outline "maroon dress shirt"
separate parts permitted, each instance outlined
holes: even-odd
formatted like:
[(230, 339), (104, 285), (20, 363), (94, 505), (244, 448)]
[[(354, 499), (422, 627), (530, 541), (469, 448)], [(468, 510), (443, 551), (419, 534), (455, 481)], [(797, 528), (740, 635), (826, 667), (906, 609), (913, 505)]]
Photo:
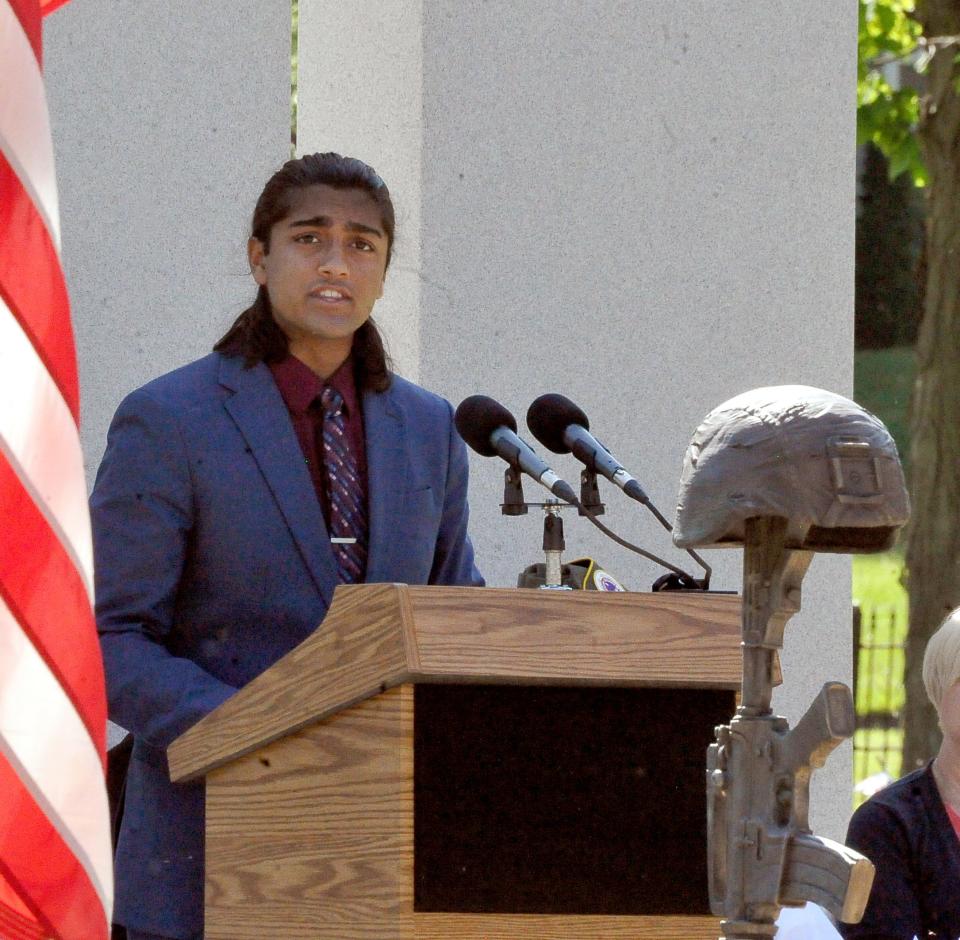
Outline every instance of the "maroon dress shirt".
[(353, 360), (350, 356), (326, 382), (295, 356), (288, 354), (281, 362), (270, 364), (271, 371), (289, 412), (328, 528), (330, 523), (330, 515), (323, 463), (323, 411), (319, 399), (325, 385), (333, 386), (343, 398), (345, 431), (355, 457), (364, 501), (368, 499), (367, 472), (362, 411), (354, 374)]

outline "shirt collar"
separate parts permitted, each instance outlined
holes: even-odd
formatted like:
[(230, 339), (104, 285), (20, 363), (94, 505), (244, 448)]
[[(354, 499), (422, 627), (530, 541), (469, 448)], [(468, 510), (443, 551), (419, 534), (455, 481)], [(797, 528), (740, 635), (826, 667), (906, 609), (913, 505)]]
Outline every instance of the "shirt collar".
[(327, 385), (334, 387), (343, 398), (346, 415), (359, 413), (359, 399), (354, 372), (352, 355), (325, 381), (319, 377), (299, 359), (289, 353), (279, 362), (270, 364), (270, 368), (279, 390), (289, 411), (297, 416), (306, 413), (312, 403)]

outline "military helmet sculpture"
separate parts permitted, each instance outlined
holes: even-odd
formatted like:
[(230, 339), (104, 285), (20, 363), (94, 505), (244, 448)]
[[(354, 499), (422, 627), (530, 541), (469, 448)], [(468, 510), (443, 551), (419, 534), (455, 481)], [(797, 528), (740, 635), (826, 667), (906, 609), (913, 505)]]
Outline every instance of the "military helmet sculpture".
[(743, 543), (745, 520), (759, 516), (778, 516), (788, 519), (787, 545), (810, 551), (856, 553), (883, 551), (891, 546), (909, 514), (909, 505), (896, 446), (883, 423), (856, 403), (835, 393), (807, 386), (789, 385), (755, 389), (730, 399), (711, 411), (696, 430), (685, 455), (673, 535), (675, 544), (684, 548), (736, 546)]
[(673, 536), (678, 547), (744, 546), (742, 625), (743, 675), (740, 706), (728, 725), (720, 725), (707, 755), (708, 876), (711, 911), (721, 917), (722, 940), (774, 937), (779, 908), (814, 900), (838, 919), (856, 923), (866, 907), (874, 868), (862, 855), (810, 833), (808, 816), (810, 774), (856, 726), (851, 691), (840, 682), (827, 683), (794, 729), (770, 707), (776, 662), (787, 620), (799, 610), (801, 582), (814, 552), (873, 552), (890, 548), (910, 512), (896, 446), (882, 422), (854, 402), (830, 392), (802, 385), (759, 388), (732, 398), (710, 412), (695, 431), (685, 456)]

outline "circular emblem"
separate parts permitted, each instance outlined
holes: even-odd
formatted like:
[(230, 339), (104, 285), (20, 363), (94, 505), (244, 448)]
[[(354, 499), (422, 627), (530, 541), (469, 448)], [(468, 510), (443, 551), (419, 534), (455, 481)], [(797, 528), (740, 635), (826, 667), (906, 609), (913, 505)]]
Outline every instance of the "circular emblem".
[(625, 590), (619, 582), (609, 574), (601, 569), (596, 569), (593, 574), (593, 580), (596, 589), (600, 591), (624, 592)]

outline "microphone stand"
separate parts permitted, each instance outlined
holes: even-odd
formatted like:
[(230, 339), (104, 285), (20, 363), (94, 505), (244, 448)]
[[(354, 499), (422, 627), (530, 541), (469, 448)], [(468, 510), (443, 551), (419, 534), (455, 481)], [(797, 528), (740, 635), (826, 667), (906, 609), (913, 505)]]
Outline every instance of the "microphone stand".
[[(544, 550), (548, 552), (548, 540), (553, 540), (556, 536), (547, 533), (547, 527), (560, 522), (559, 511), (569, 505), (577, 507), (581, 515), (586, 517), (593, 525), (618, 544), (664, 567), (677, 579), (671, 582), (671, 587), (708, 590), (710, 569), (704, 564), (707, 577), (702, 581), (698, 581), (676, 566), (620, 537), (601, 522), (596, 516), (604, 512), (604, 505), (599, 500), (599, 492), (595, 473), (588, 469), (581, 475), (581, 500), (573, 496), (567, 504), (554, 499), (546, 503), (527, 503), (524, 499), (522, 488), (522, 471), (518, 463), (509, 462), (504, 474), (504, 493), (501, 511), (503, 515), (516, 516), (527, 514), (529, 506), (553, 507), (544, 520)], [(662, 577), (654, 586), (654, 590), (663, 590), (665, 581)], [(563, 549), (562, 522), (560, 528), (560, 548)], [(556, 514), (556, 523), (549, 523), (550, 515)], [(699, 559), (692, 551), (688, 549), (688, 553)], [(673, 529), (663, 520), (668, 529)]]
[(504, 493), (501, 511), (503, 515), (512, 516), (527, 514), (528, 506), (524, 499), (522, 488), (522, 472), (519, 467), (509, 463), (504, 473)]
[(555, 500), (549, 500), (544, 503), (543, 547), (545, 555), (545, 575), (543, 589), (568, 589), (562, 583), (562, 553), (565, 547), (560, 504)]
[(600, 498), (596, 471), (586, 467), (580, 473), (580, 504), (578, 508), (578, 515), (583, 516), (592, 515), (597, 516), (605, 513), (605, 508)]

